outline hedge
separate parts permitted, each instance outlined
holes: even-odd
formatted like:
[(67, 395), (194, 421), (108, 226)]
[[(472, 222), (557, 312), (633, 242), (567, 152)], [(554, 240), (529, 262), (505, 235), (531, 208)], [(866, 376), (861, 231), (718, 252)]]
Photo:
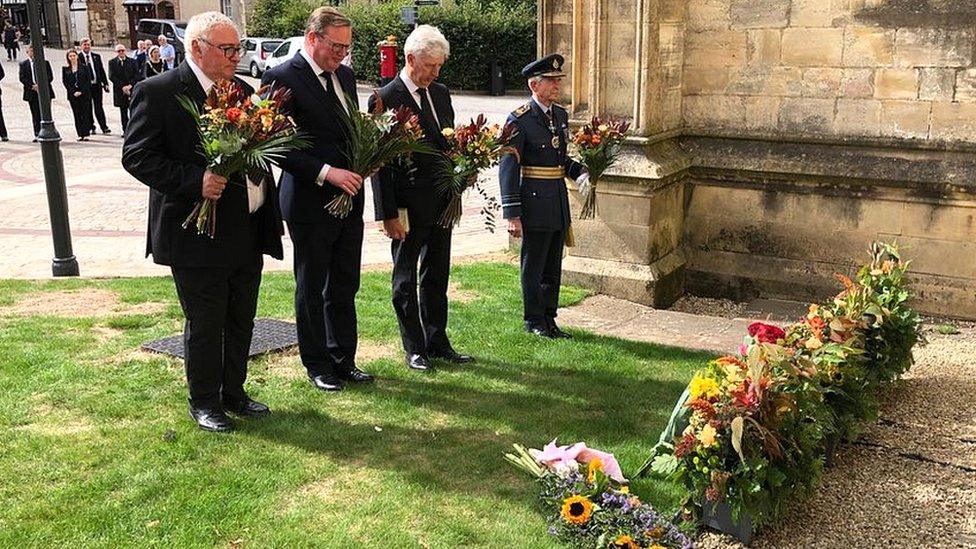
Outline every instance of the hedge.
[[(437, 26), (451, 43), (451, 56), (441, 72), (440, 81), (454, 89), (488, 90), (491, 62), (497, 59), (504, 71), (506, 87), (524, 89), (525, 83), (520, 74), (521, 68), (536, 57), (536, 19), (534, 6), (503, 0), (496, 0), (488, 3), (469, 2), (438, 7), (424, 7), (420, 9), (420, 22)], [(376, 4), (356, 4), (344, 6), (341, 10), (353, 20), (353, 54), (357, 77), (361, 81), (376, 82), (379, 78), (377, 43), (390, 35), (396, 35), (401, 46), (412, 28), (400, 24), (400, 8), (413, 3), (401, 0)], [(302, 34), (309, 12), (321, 3), (308, 0), (256, 0), (248, 31), (253, 36), (289, 37)], [(398, 55), (398, 67), (404, 64), (402, 48)]]

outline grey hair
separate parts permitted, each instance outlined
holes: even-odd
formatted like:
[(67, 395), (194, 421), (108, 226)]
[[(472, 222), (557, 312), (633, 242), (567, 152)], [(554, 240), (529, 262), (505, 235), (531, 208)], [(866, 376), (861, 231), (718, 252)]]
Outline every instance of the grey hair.
[(224, 14), (213, 11), (198, 14), (190, 18), (185, 31), (185, 44), (189, 45), (195, 40), (203, 39), (205, 40), (210, 37), (215, 28), (227, 26), (237, 30), (236, 26), (232, 20)]
[(440, 30), (433, 26), (424, 24), (417, 27), (407, 38), (404, 44), (404, 56), (412, 54), (416, 56), (428, 57), (442, 57), (448, 59), (450, 52), (450, 47), (449, 43)]
[(533, 76), (528, 79), (529, 84), (537, 84), (542, 81), (544, 77), (540, 75), (536, 75), (538, 76)]

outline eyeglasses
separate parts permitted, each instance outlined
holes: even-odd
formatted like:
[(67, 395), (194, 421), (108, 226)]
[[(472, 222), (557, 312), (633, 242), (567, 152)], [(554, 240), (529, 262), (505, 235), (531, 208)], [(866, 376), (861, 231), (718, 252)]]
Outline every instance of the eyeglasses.
[(319, 37), (329, 42), (332, 49), (335, 53), (341, 53), (350, 49), (352, 44), (345, 44), (337, 42), (325, 35), (320, 33), (316, 33)]
[(231, 59), (235, 57), (240, 55), (243, 50), (243, 48), (240, 44), (236, 45), (217, 45), (203, 38), (199, 38), (199, 40), (207, 44), (220, 50), (227, 59)]

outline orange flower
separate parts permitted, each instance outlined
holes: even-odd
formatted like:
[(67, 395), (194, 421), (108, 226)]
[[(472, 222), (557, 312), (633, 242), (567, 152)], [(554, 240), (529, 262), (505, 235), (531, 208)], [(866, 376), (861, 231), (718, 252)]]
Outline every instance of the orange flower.
[(599, 458), (594, 458), (588, 463), (587, 476), (587, 482), (593, 484), (596, 480), (596, 475), (597, 471), (603, 472), (603, 461)]
[(582, 525), (587, 523), (590, 519), (593, 507), (592, 503), (587, 497), (579, 495), (574, 495), (565, 499), (561, 510), (561, 517), (568, 523), (576, 525)]

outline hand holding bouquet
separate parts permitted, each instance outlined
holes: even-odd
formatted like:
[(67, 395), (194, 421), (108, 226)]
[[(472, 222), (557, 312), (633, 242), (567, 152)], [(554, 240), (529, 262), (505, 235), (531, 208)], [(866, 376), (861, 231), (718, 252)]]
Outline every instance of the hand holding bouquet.
[(589, 185), (580, 189), (580, 194), (584, 197), (579, 219), (592, 219), (596, 213), (596, 188), (599, 179), (608, 168), (613, 165), (619, 156), (620, 146), (629, 127), (629, 121), (613, 117), (603, 119), (597, 116), (592, 119), (590, 123), (577, 130), (573, 137), (580, 161), (586, 168), (589, 175)]
[(546, 511), (550, 534), (572, 547), (682, 548), (689, 549), (693, 547), (692, 542), (663, 516), (630, 492), (617, 461), (612, 454), (589, 448), (583, 442), (559, 447), (554, 439), (541, 450), (527, 449), (520, 445), (514, 445), (515, 452), (504, 455), (508, 461), (537, 479), (541, 486), (540, 499)]
[(444, 160), (439, 179), (440, 190), (450, 196), (447, 207), (437, 222), (442, 227), (447, 228), (458, 225), (461, 217), (461, 196), (468, 188), (475, 187), (487, 202), (481, 213), (486, 216), (486, 224), (491, 232), (494, 227), (494, 211), (498, 209), (497, 201), (477, 185), (477, 177), (480, 172), (495, 165), (506, 150), (513, 131), (513, 126), (507, 124), (503, 129), (496, 125), (489, 126), (484, 115), (479, 115), (477, 119), (453, 129), (447, 127), (441, 132), (450, 145), (443, 157)]
[[(177, 98), (182, 107), (192, 115), (197, 126), (208, 171), (226, 178), (244, 174), (270, 174), (270, 164), (290, 150), (308, 147), (310, 142), (297, 131), (294, 122), (284, 113), (292, 93), (285, 87), (264, 86), (257, 93), (248, 96), (241, 85), (234, 80), (214, 83), (201, 111), (192, 100), (182, 95)], [(199, 233), (214, 238), (216, 231), (216, 214), (217, 200), (205, 198), (199, 200), (183, 224), (184, 228), (194, 228)]]
[[(349, 132), (349, 148), (346, 154), (349, 161), (349, 169), (364, 178), (373, 174), (385, 165), (402, 156), (408, 156), (415, 153), (434, 153), (433, 149), (422, 139), (423, 135), (418, 116), (407, 107), (402, 107), (384, 112), (381, 100), (377, 94), (374, 112), (365, 113), (353, 108), (348, 114), (343, 108), (337, 109)], [(343, 219), (351, 212), (353, 205), (352, 196), (344, 192), (338, 195), (325, 206), (328, 212), (338, 218)], [(356, 105), (356, 101), (350, 97), (346, 104)]]

